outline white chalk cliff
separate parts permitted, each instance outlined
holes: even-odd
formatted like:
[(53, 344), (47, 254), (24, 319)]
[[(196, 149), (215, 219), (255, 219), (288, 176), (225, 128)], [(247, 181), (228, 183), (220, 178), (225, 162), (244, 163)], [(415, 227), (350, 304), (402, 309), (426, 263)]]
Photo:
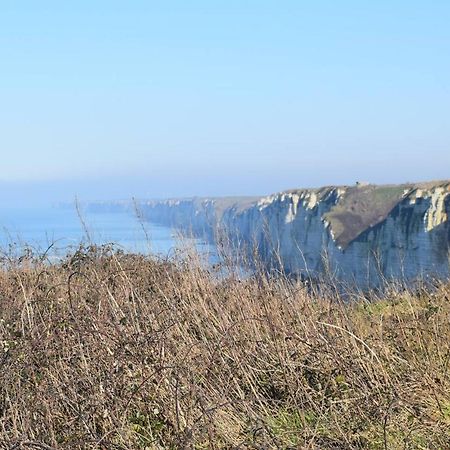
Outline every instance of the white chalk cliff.
[(329, 187), (318, 189), (293, 190), (258, 199), (248, 198), (185, 199), (145, 202), (141, 206), (148, 220), (190, 231), (196, 235), (205, 235), (212, 241), (216, 235), (226, 232), (235, 242), (248, 249), (256, 249), (262, 260), (269, 266), (281, 265), (289, 273), (316, 276), (326, 272), (344, 280), (362, 285), (377, 284), (382, 277), (408, 279), (424, 276), (449, 277), (450, 227), (450, 182), (438, 182), (412, 185), (390, 186), (380, 186), (361, 184), (355, 186)]

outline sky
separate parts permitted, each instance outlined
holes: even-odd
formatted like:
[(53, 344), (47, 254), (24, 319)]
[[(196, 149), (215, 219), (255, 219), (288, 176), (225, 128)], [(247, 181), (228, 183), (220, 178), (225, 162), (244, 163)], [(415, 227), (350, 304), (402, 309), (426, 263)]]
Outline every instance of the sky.
[(85, 0), (69, 1), (1, 0), (0, 11), (0, 202), (50, 199), (63, 200), (78, 195), (87, 199), (138, 197), (182, 197), (196, 195), (261, 195), (290, 188), (353, 183), (357, 180), (386, 183), (450, 178), (450, 2), (446, 0), (415, 1), (297, 0), (126, 0)]

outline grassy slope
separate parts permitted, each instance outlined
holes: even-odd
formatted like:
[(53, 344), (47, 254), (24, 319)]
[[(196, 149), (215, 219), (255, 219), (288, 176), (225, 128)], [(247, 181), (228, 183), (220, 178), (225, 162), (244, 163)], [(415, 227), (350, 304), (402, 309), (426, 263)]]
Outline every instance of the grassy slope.
[(92, 251), (77, 253), (62, 264), (49, 266), (30, 259), (4, 261), (0, 277), (0, 448), (185, 449), (251, 449), (303, 448), (316, 449), (450, 449), (450, 287), (441, 284), (432, 292), (390, 292), (374, 303), (360, 298), (347, 304), (331, 289), (309, 294), (303, 286), (284, 279), (218, 282), (194, 263), (178, 266), (139, 257)]
[(359, 187), (355, 186), (348, 188), (345, 194), (331, 211), (324, 216), (329, 221), (334, 234), (335, 238), (339, 245), (345, 247), (367, 229), (385, 220), (394, 207), (404, 198), (405, 193), (408, 195), (417, 189), (430, 190), (437, 187), (442, 187), (450, 192), (450, 183), (447, 179), (446, 181), (435, 181), (420, 183), (397, 185), (371, 185)]
[(334, 234), (335, 238), (339, 245), (345, 247), (354, 239), (366, 229), (379, 223), (384, 220), (392, 209), (400, 202), (403, 197), (405, 190), (410, 190), (411, 186), (406, 185), (390, 186), (382, 186), (368, 185), (370, 186), (348, 188), (345, 194), (339, 202), (324, 218), (329, 221)]

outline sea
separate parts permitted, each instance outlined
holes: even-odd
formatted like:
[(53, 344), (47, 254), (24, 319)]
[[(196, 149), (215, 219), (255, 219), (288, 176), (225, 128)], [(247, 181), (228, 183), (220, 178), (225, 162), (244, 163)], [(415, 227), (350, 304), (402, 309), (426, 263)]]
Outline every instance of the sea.
[(177, 231), (170, 228), (142, 220), (130, 212), (123, 211), (111, 212), (96, 212), (65, 206), (67, 207), (11, 208), (0, 208), (0, 254), (19, 254), (30, 250), (37, 254), (47, 253), (52, 259), (61, 258), (74, 251), (81, 245), (112, 245), (116, 250), (147, 255), (151, 254), (163, 258), (171, 258), (174, 254), (194, 248), (202, 254), (212, 254), (215, 250), (206, 242), (199, 239), (181, 237)]

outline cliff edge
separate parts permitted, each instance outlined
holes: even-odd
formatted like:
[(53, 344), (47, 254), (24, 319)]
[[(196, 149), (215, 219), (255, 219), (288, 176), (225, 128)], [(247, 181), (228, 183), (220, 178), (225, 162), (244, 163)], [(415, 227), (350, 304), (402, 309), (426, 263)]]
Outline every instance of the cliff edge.
[(353, 186), (329, 186), (316, 189), (295, 189), (260, 198), (251, 197), (205, 198), (178, 199), (142, 202), (141, 208), (147, 220), (184, 229), (198, 236), (205, 236), (212, 241), (218, 233), (227, 233), (231, 240), (243, 247), (256, 249), (263, 261), (270, 266), (281, 265), (287, 272), (315, 276), (327, 272), (340, 279), (356, 282), (360, 285), (379, 283), (382, 278), (408, 279), (423, 276), (447, 277), (449, 273), (450, 231), (450, 180), (433, 182), (396, 185), (373, 185), (360, 182)]

